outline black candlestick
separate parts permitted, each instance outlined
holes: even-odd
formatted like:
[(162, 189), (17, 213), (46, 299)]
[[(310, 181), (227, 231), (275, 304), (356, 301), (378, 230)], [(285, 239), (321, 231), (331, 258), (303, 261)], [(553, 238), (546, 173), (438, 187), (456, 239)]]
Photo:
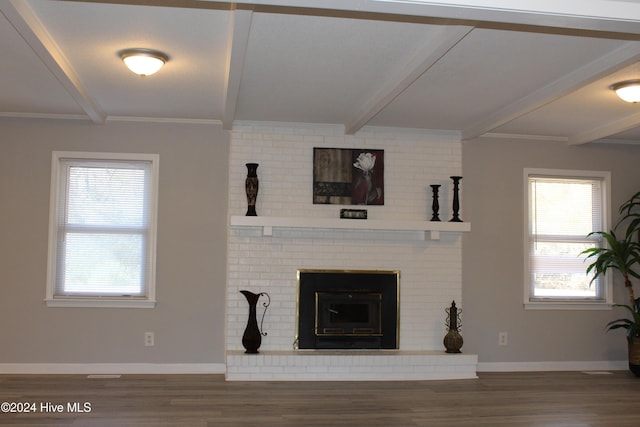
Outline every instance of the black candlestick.
[(460, 176), (452, 176), (450, 177), (453, 181), (453, 217), (449, 222), (463, 222), (459, 217), (459, 181), (463, 178)]
[(439, 190), (440, 185), (431, 185), (431, 186), (433, 193), (433, 197), (432, 208), (433, 214), (431, 220), (432, 221), (440, 221), (439, 214), (438, 189)]

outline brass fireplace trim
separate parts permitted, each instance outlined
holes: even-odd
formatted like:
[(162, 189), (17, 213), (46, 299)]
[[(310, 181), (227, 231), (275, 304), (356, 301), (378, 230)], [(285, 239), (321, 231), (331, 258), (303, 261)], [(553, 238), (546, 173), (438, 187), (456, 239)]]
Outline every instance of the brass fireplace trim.
[(296, 274), (297, 278), (296, 307), (296, 315), (295, 320), (296, 330), (294, 342), (294, 349), (298, 350), (299, 334), (300, 281), (302, 273), (342, 273), (353, 274), (357, 273), (364, 274), (378, 274), (395, 275), (396, 291), (396, 338), (395, 347), (399, 350), (400, 328), (400, 301), (401, 297), (400, 290), (400, 270), (369, 270), (347, 269), (298, 269)]

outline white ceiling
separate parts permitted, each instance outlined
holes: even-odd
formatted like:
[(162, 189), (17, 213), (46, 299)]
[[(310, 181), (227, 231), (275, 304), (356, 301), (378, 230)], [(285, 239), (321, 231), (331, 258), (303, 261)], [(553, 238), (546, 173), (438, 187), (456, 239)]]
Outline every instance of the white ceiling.
[[(347, 133), (355, 133), (365, 126), (407, 127), (459, 133), (466, 140), (482, 136), (529, 137), (579, 144), (600, 140), (611, 142), (640, 142), (640, 105), (621, 102), (608, 87), (617, 81), (640, 78), (640, 1), (589, 0), (556, 2), (538, 0), (529, 2), (497, 0), (435, 3), (415, 0), (251, 0), (238, 4), (218, 1), (174, 0), (147, 2), (139, 0), (101, 1), (0, 0), (0, 116), (90, 120), (98, 126), (110, 120), (142, 120), (221, 123), (229, 130), (235, 121), (266, 121), (343, 124)], [(167, 53), (171, 59), (159, 73), (142, 79), (126, 69), (117, 54), (120, 50), (135, 47), (153, 48)], [(520, 9), (509, 9), (514, 2), (520, 4)]]

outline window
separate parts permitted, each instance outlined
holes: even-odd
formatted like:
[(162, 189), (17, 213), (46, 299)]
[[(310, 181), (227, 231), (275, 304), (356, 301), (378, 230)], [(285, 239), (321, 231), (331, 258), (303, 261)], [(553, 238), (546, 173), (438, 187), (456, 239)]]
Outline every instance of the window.
[(49, 242), (49, 262), (46, 299), (49, 306), (153, 307), (155, 303), (155, 248), (157, 193), (158, 156), (144, 154), (85, 153), (53, 152)]
[(525, 169), (525, 178), (527, 201), (527, 228), (525, 238), (525, 307), (530, 308), (597, 308), (610, 307), (609, 280), (600, 278), (591, 283), (592, 276), (586, 274), (587, 263), (581, 251), (604, 244), (598, 236), (587, 237), (589, 233), (608, 229), (608, 200), (610, 177), (609, 172), (593, 172)]

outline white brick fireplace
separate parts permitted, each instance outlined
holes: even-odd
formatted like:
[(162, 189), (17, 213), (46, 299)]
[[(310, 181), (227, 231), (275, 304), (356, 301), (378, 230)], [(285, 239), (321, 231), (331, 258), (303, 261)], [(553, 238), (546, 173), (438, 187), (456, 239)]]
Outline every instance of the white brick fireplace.
[[(413, 131), (375, 128), (360, 131), (357, 136), (344, 135), (342, 126), (328, 126), (245, 123), (234, 126), (230, 153), (228, 264), (226, 342), (227, 349), (227, 380), (348, 380), (474, 378), (478, 356), (467, 354), (446, 354), (442, 343), (445, 332), (445, 311), (453, 300), (464, 310), (461, 292), (461, 232), (470, 230), (467, 222), (449, 232), (452, 200), (452, 175), (461, 175), (461, 142), (456, 135), (435, 135)], [(298, 269), (400, 270), (399, 350), (296, 350), (297, 273)], [(385, 206), (368, 206), (368, 220), (339, 220), (340, 205), (313, 205), (312, 200), (313, 147), (384, 149), (385, 153)], [(248, 303), (240, 293), (242, 289), (270, 294), (271, 304), (264, 319), (264, 335), (259, 355), (245, 354), (241, 341), (248, 314)], [(245, 163), (258, 163), (259, 191), (256, 207), (258, 217), (244, 218), (247, 207), (244, 185), (247, 172)], [(440, 214), (442, 231), (425, 232), (431, 215), (431, 184), (440, 184)], [(461, 183), (461, 216), (464, 221), (464, 178)], [(258, 304), (258, 321), (264, 308)]]

